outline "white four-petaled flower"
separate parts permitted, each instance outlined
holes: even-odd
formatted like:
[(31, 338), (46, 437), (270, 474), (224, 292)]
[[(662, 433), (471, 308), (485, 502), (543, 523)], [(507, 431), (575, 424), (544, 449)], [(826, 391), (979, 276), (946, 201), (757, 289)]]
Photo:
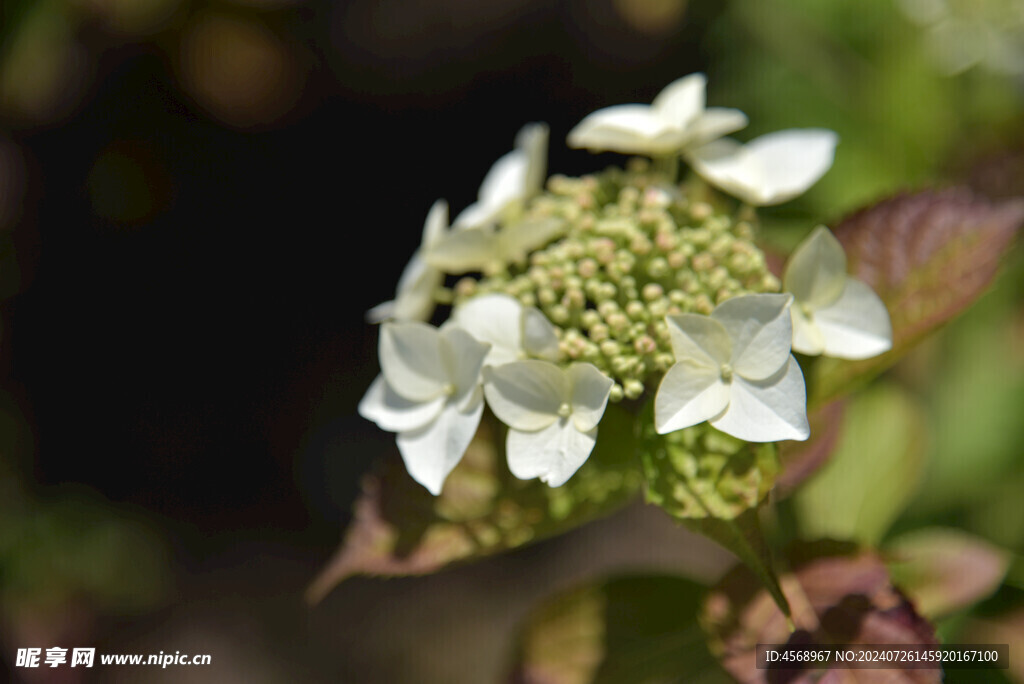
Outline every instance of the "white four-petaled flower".
[(892, 329), (887, 309), (879, 297), (863, 282), (847, 275), (845, 254), (842, 246), (826, 227), (820, 226), (794, 251), (787, 265), (783, 281), (784, 289), (794, 295), (795, 301), (791, 308), (793, 329), (793, 350), (815, 356), (819, 354), (848, 359), (863, 359), (878, 355), (892, 347)]
[(803, 440), (809, 436), (804, 379), (799, 366), (790, 353), (792, 329), (788, 308), (792, 299), (789, 295), (757, 294), (739, 296), (721, 303), (710, 315), (684, 314), (667, 317), (675, 361), (662, 380), (655, 398), (655, 426), (658, 433), (663, 434), (708, 421), (713, 427), (746, 441), (769, 442), (788, 439)]
[(601, 109), (585, 117), (568, 135), (569, 147), (657, 157), (675, 155), (686, 149), (703, 144), (744, 127), (747, 123), (747, 117), (739, 110), (723, 108), (705, 108), (706, 76), (698, 73), (681, 78), (668, 85), (654, 100), (651, 105), (633, 104), (619, 105)]
[(687, 158), (695, 171), (712, 184), (752, 206), (766, 206), (785, 202), (803, 193), (819, 180), (832, 165), (838, 138), (834, 132), (823, 129), (791, 129), (761, 136), (743, 145), (732, 139), (720, 139), (692, 151)]
[(590, 456), (596, 442), (597, 426), (605, 411), (613, 381), (589, 363), (574, 363), (566, 371), (547, 361), (527, 360), (486, 368), (484, 390), (489, 405), (496, 416), (509, 426), (506, 448), (509, 470), (520, 479), (539, 478), (552, 487), (562, 486)]
[(454, 309), (450, 319), (451, 323), (464, 329), (479, 341), (492, 344), (484, 364), (495, 366), (530, 357), (540, 358), (555, 361), (559, 356), (559, 343), (555, 328), (540, 310), (533, 307), (525, 307), (515, 298), (509, 295), (496, 293), (477, 296)]
[(423, 255), (446, 236), (448, 225), (448, 205), (442, 200), (437, 200), (429, 211), (424, 226), (421, 245), (413, 255), (400, 276), (394, 299), (377, 305), (367, 312), (367, 318), (372, 322), (377, 323), (387, 319), (424, 321), (430, 318), (435, 306), (434, 294), (436, 289), (443, 283), (444, 273), (439, 269), (427, 263)]
[(374, 422), (382, 429), (397, 433), (397, 445), (410, 476), (436, 495), (440, 493), (445, 479), (461, 459), (475, 433), (483, 412), (483, 396), (480, 384), (482, 366), (491, 345), (478, 341), (461, 328), (450, 326), (440, 330), (419, 322), (384, 323), (380, 331), (379, 356), (382, 373), (373, 382), (357, 408), (360, 415)]

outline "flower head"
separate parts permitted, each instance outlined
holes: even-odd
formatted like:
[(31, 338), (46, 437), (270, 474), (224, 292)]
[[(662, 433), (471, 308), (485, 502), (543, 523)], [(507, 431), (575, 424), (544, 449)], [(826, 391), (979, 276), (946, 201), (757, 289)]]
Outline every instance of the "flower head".
[(421, 245), (413, 255), (400, 277), (394, 299), (377, 305), (367, 312), (367, 318), (375, 323), (390, 319), (424, 321), (430, 318), (435, 306), (434, 295), (437, 288), (443, 283), (444, 273), (426, 261), (423, 255), (446, 236), (448, 225), (448, 205), (442, 200), (438, 200), (431, 208), (426, 218)]
[(461, 459), (477, 429), (483, 410), (483, 399), (480, 380), (483, 363), (490, 346), (475, 339), (465, 331), (452, 325), (440, 330), (419, 322), (384, 323), (380, 331), (379, 356), (382, 372), (373, 383), (359, 404), (358, 413), (385, 430), (398, 433), (397, 444), (410, 476), (435, 495), (439, 494), (447, 476)]
[(744, 127), (747, 123), (747, 117), (739, 110), (722, 108), (705, 108), (705, 93), (706, 79), (703, 74), (693, 74), (677, 80), (665, 88), (650, 105), (632, 104), (613, 106), (596, 111), (586, 117), (568, 134), (569, 147), (652, 156), (665, 156), (677, 154), (686, 149), (703, 144)]
[(730, 139), (721, 139), (691, 151), (689, 160), (695, 171), (712, 184), (752, 206), (765, 206), (783, 203), (803, 193), (819, 180), (832, 165), (838, 138), (834, 132), (823, 129), (794, 129), (768, 134), (757, 138), (744, 145)]
[(590, 363), (577, 363), (564, 370), (547, 361), (526, 360), (486, 369), (484, 391), (489, 405), (497, 417), (509, 426), (506, 449), (509, 467), (513, 474), (520, 479), (539, 478), (552, 487), (561, 486), (574, 474), (590, 455), (596, 442), (597, 426), (606, 408), (613, 382)]
[(486, 294), (474, 298), (454, 309), (450, 321), (470, 333), (476, 339), (490, 344), (491, 348), (485, 360), (485, 364), (496, 366), (530, 357), (558, 360), (559, 354), (559, 343), (555, 328), (540, 311), (533, 307), (525, 307), (512, 296), (501, 294)]
[(667, 317), (675, 361), (662, 380), (655, 399), (655, 426), (658, 433), (663, 434), (708, 421), (715, 428), (746, 441), (767, 442), (788, 439), (804, 440), (809, 436), (804, 379), (799, 366), (790, 353), (792, 330), (788, 309), (792, 298), (788, 295), (757, 294), (734, 297), (719, 305), (710, 315), (688, 314)]
[(819, 354), (848, 359), (863, 359), (878, 355), (892, 347), (892, 329), (888, 312), (884, 304), (868, 285), (847, 275), (845, 254), (841, 245), (826, 227), (820, 226), (795, 250), (786, 267), (783, 287), (796, 298), (791, 310), (793, 330), (793, 349), (804, 354)]

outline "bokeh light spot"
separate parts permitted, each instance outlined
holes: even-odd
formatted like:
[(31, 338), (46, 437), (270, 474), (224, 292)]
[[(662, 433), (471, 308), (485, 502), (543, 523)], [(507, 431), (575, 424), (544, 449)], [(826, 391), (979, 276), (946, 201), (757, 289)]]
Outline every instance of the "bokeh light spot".
[(180, 74), (183, 86), (201, 108), (225, 124), (242, 129), (265, 127), (275, 122), (292, 109), (302, 89), (304, 74), (290, 48), (267, 28), (253, 20), (217, 13), (203, 13), (194, 19), (182, 38)]
[(651, 34), (663, 34), (675, 31), (685, 16), (687, 5), (687, 0), (613, 0), (615, 8), (625, 22), (638, 31)]
[(86, 52), (75, 40), (75, 28), (71, 17), (61, 11), (55, 11), (49, 4), (39, 3), (22, 22), (17, 32), (11, 37), (0, 65), (0, 111), (17, 121), (23, 120), (30, 124), (52, 122), (69, 113), (80, 100), (91, 64)]

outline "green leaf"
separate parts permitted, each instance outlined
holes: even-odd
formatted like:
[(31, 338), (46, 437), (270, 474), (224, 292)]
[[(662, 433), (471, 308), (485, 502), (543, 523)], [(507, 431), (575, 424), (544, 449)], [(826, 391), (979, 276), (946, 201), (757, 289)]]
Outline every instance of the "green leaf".
[(941, 618), (969, 607), (992, 594), (1001, 584), (1010, 564), (1010, 554), (982, 539), (955, 529), (927, 528), (902, 535), (885, 546), (890, 570), (897, 584), (907, 593), (921, 613), (931, 619)]
[(705, 588), (682, 578), (665, 576), (630, 576), (584, 586), (552, 598), (533, 611), (523, 629), (511, 681), (520, 684), (649, 684), (682, 681), (707, 684), (729, 681), (707, 649), (704, 636), (695, 620)]
[[(922, 374), (922, 389), (926, 394), (934, 443), (929, 455), (928, 471), (921, 491), (928, 493), (915, 501), (915, 511), (933, 513), (958, 506), (988, 507), (995, 503), (1002, 489), (1013, 479), (1018, 461), (1024, 428), (1020, 420), (1020, 409), (1024, 396), (1024, 357), (1021, 353), (1019, 316), (1020, 288), (1014, 276), (1024, 273), (1018, 258), (1016, 273), (1006, 273), (988, 295), (945, 332), (929, 367)], [(1024, 518), (997, 514), (1001, 527)], [(1010, 495), (1013, 507), (1020, 503), (1015, 488)], [(934, 365), (942, 368), (941, 374), (928, 373)]]
[(793, 500), (804, 537), (857, 540), (873, 545), (879, 541), (910, 500), (924, 465), (925, 427), (920, 409), (909, 396), (892, 386), (879, 385), (848, 402), (839, 443), (829, 462), (793, 496)]
[(782, 575), (781, 584), (793, 607), (792, 622), (797, 629), (790, 629), (790, 620), (779, 611), (772, 600), (744, 567), (728, 574), (708, 597), (702, 616), (702, 624), (708, 632), (710, 646), (725, 668), (740, 681), (747, 683), (787, 682), (791, 684), (809, 684), (813, 682), (854, 681), (864, 684), (941, 682), (942, 670), (920, 669), (902, 671), (895, 669), (826, 672), (823, 667), (788, 670), (756, 669), (756, 644), (829, 644), (843, 646), (866, 644), (938, 644), (934, 629), (892, 585), (884, 563), (875, 553), (858, 550), (854, 545), (825, 542), (806, 545), (791, 550), (788, 556), (793, 571)]
[(869, 284), (888, 307), (893, 327), (893, 349), (879, 356), (857, 361), (825, 358), (817, 359), (809, 386), (810, 405), (819, 405), (862, 384), (884, 370), (935, 329), (964, 310), (982, 294), (995, 276), (999, 264), (1024, 218), (1024, 201), (991, 202), (962, 188), (898, 196), (865, 209), (843, 221), (833, 232), (845, 248), (851, 274)]
[(388, 460), (383, 473), (369, 475), (364, 481), (362, 493), (355, 505), (355, 515), (340, 549), (308, 589), (307, 599), (317, 602), (342, 580), (356, 574), (395, 576), (431, 573), (455, 561), (468, 560), (511, 549), (557, 534), (611, 512), (629, 501), (640, 488), (641, 477), (635, 457), (633, 416), (616, 406), (610, 406), (601, 422), (599, 440), (590, 458), (565, 485), (554, 489), (536, 480), (521, 481), (510, 475), (504, 460), (504, 432), (499, 432), (497, 422), (485, 419), (462, 461), (448, 477), (441, 495), (435, 498), (409, 477), (397, 455)]
[(690, 529), (711, 539), (735, 554), (753, 570), (776, 599), (784, 612), (788, 610), (772, 566), (771, 557), (759, 525), (757, 509), (772, 488), (778, 468), (775, 444), (750, 444), (702, 424), (659, 436), (650, 420), (642, 420), (640, 449), (646, 482), (646, 500), (659, 506)]

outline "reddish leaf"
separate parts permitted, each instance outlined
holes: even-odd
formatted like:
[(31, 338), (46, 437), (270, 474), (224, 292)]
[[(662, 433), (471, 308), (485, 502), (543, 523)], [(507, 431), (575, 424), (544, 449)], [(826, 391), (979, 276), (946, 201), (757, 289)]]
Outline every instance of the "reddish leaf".
[[(1018, 654), (1024, 652), (1024, 608), (1018, 607), (1010, 612), (993, 617), (987, 617), (968, 621), (963, 633), (963, 641), (967, 643), (1008, 644), (1010, 654)], [(1009, 680), (1015, 682), (1024, 682), (1024, 658), (1015, 655), (1009, 659)]]
[(938, 682), (942, 679), (941, 669), (887, 669), (850, 671), (835, 669), (813, 669), (790, 671), (756, 669), (756, 644), (826, 644), (846, 647), (867, 644), (938, 644), (933, 628), (892, 585), (884, 563), (874, 553), (859, 551), (850, 545), (824, 542), (806, 546), (791, 554), (792, 572), (782, 576), (781, 583), (793, 610), (793, 622), (798, 630), (791, 632), (785, 618), (748, 570), (740, 568), (730, 573), (706, 600), (702, 621), (709, 634), (711, 647), (726, 669), (738, 680), (747, 684), (785, 681), (791, 684), (808, 684), (812, 682), (907, 683)]
[(936, 619), (968, 607), (992, 594), (1000, 585), (1009, 567), (1009, 554), (981, 539), (955, 529), (928, 528), (903, 535), (887, 545), (887, 556), (894, 578), (913, 600), (916, 607), (925, 616)]
[(639, 490), (641, 478), (632, 440), (632, 416), (609, 407), (601, 425), (597, 448), (582, 468), (562, 487), (552, 488), (538, 481), (519, 481), (509, 473), (496, 442), (496, 426), (485, 420), (458, 467), (451, 473), (440, 496), (435, 497), (409, 478), (396, 454), (382, 472), (366, 478), (342, 546), (306, 593), (309, 601), (318, 601), (343, 579), (358, 574), (393, 576), (431, 573), (453, 562), (483, 556), (517, 547), (565, 531), (619, 508)]
[(964, 310), (983, 293), (995, 275), (1000, 261), (1024, 218), (1024, 200), (992, 202), (962, 188), (927, 192), (893, 197), (844, 220), (834, 231), (846, 250), (850, 272), (873, 288), (889, 308), (894, 334), (893, 349), (886, 354), (859, 362), (825, 358), (817, 360), (810, 395), (818, 405), (885, 369), (929, 333)]
[(781, 497), (788, 496), (805, 480), (826, 463), (837, 445), (845, 409), (844, 401), (833, 401), (809, 412), (811, 436), (807, 441), (782, 441), (779, 446), (779, 453), (781, 472), (776, 481), (776, 493)]

